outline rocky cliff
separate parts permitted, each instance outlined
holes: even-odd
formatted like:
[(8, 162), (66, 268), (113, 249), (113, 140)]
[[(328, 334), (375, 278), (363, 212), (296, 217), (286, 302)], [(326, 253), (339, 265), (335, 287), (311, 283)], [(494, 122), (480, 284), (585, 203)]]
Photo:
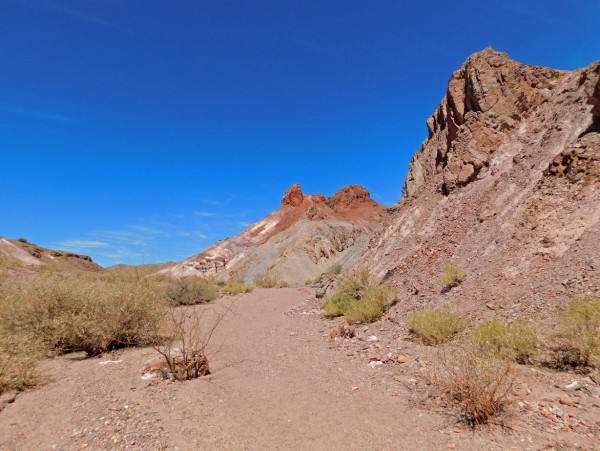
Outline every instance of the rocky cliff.
[(197, 255), (193, 256), (162, 272), (179, 277), (189, 275), (213, 276), (225, 278), (232, 277), (251, 280), (257, 275), (268, 272), (292, 284), (303, 284), (306, 280), (315, 278), (336, 263), (346, 266), (354, 265), (366, 248), (375, 228), (385, 216), (386, 208), (374, 201), (365, 188), (355, 185), (345, 187), (329, 198), (322, 195), (307, 195), (303, 193), (301, 187), (297, 184), (290, 187), (283, 197), (280, 208), (262, 220), (250, 226), (238, 235), (219, 242)]
[[(568, 71), (525, 65), (511, 59), (506, 55), (489, 48), (471, 56), (451, 77), (445, 97), (427, 122), (428, 136), (412, 160), (401, 200), (392, 208), (380, 232), (374, 236), (362, 260), (384, 281), (400, 287), (402, 300), (396, 309), (407, 310), (426, 305), (454, 304), (478, 317), (492, 311), (508, 318), (521, 314), (547, 316), (570, 298), (591, 292), (600, 293), (600, 103), (600, 61), (580, 70)], [(442, 294), (439, 278), (445, 263), (459, 264), (468, 274), (462, 285)]]

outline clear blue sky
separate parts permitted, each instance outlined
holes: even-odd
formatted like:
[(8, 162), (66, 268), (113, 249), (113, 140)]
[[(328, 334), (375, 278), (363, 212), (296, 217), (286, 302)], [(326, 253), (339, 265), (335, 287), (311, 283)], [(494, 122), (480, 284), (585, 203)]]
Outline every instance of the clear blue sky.
[(573, 69), (600, 59), (600, 6), (597, 0), (508, 0), (493, 2), (471, 1), (324, 0), (184, 1), (132, 0), (0, 0), (0, 236), (26, 238), (41, 245), (89, 254), (102, 265), (124, 262), (133, 264), (184, 259), (220, 239), (230, 236), (277, 208), (286, 187), (298, 181), (306, 192), (330, 195), (345, 184), (358, 183), (368, 188), (376, 200), (388, 205), (397, 202), (411, 156), (426, 136), (425, 121), (443, 97), (449, 75), (472, 53), (490, 45), (525, 63)]

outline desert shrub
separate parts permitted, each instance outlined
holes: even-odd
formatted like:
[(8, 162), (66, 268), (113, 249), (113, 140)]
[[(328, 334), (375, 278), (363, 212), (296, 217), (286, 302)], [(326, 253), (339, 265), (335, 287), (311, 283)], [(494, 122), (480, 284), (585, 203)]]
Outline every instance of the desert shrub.
[(455, 404), (460, 410), (464, 420), (473, 426), (486, 423), (494, 416), (502, 413), (510, 402), (509, 398), (514, 380), (514, 368), (508, 360), (498, 358), (496, 353), (487, 351), (481, 347), (463, 343), (459, 346), (451, 346), (447, 349), (442, 349), (432, 369), (430, 376), (432, 384), (445, 396), (447, 400)]
[(281, 280), (272, 274), (267, 272), (268, 273), (260, 274), (254, 277), (254, 282), (256, 286), (263, 288), (282, 288), (290, 286), (286, 281)]
[(23, 243), (27, 244), (28, 242), (28, 240), (24, 238), (18, 238), (17, 241)]
[(155, 345), (154, 348), (164, 360), (163, 376), (172, 377), (178, 381), (189, 380), (210, 374), (208, 347), (215, 331), (230, 312), (233, 305), (232, 302), (223, 312), (216, 315), (212, 320), (207, 318), (207, 310), (196, 306), (190, 309), (182, 310), (171, 310), (165, 318), (166, 322), (166, 336), (160, 345)]
[(521, 317), (512, 323), (504, 324), (497, 318), (491, 320), (480, 324), (471, 332), (471, 339), (474, 344), (487, 347), (492, 350), (499, 356), (514, 359), (520, 363), (525, 363), (529, 361), (536, 351), (538, 342), (536, 328), (524, 318)]
[(342, 281), (339, 291), (330, 298), (326, 300), (322, 306), (324, 311), (324, 316), (331, 318), (340, 316), (344, 316), (346, 321), (355, 323), (375, 321), (383, 315), (387, 309), (397, 301), (397, 291), (394, 287), (378, 286), (374, 285), (367, 269), (363, 268), (353, 274), (348, 276)]
[(223, 281), (218, 283), (219, 289), (218, 287), (219, 292), (225, 294), (233, 296), (238, 294), (249, 293), (253, 291), (254, 287), (243, 282), (244, 281), (233, 279), (229, 279), (231, 280)]
[(450, 308), (442, 309), (425, 309), (413, 311), (406, 316), (405, 320), (409, 327), (410, 332), (414, 334), (422, 343), (429, 345), (435, 345), (445, 343), (461, 332), (466, 328), (466, 320), (461, 315), (457, 314)]
[(559, 318), (558, 330), (552, 339), (552, 366), (559, 367), (600, 367), (600, 297), (587, 296), (587, 297), (572, 299), (567, 308), (560, 313)]
[(341, 279), (338, 293), (352, 298), (359, 299), (366, 290), (375, 285), (368, 269), (362, 266), (361, 268)]
[(463, 282), (466, 277), (466, 272), (459, 265), (451, 264), (444, 265), (442, 274), (440, 278), (440, 281), (444, 290), (449, 290)]
[(67, 277), (57, 274), (3, 285), (0, 295), (3, 299), (2, 324), (5, 330), (21, 332), (37, 337), (49, 351), (60, 353), (84, 351), (89, 355), (95, 355), (117, 347), (147, 344), (156, 339), (158, 324), (164, 312), (164, 299), (153, 290), (138, 284), (128, 283), (107, 283), (91, 276), (73, 276)]
[(330, 272), (337, 276), (341, 274), (343, 270), (343, 268), (342, 264), (338, 263), (336, 264), (335, 264), (329, 269), (329, 273)]
[(218, 298), (218, 286), (203, 278), (194, 276), (189, 276), (184, 278), (173, 280), (170, 287), (167, 291), (167, 295), (173, 305), (193, 305), (208, 302)]

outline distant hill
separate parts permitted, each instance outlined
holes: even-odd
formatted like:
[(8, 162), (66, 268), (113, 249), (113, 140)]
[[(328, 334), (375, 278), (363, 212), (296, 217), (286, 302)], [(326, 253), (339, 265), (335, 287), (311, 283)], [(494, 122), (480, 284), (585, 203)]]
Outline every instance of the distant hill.
[(113, 265), (106, 268), (107, 271), (117, 273), (122, 273), (135, 272), (141, 276), (144, 276), (156, 273), (163, 270), (168, 269), (172, 267), (177, 263), (170, 261), (169, 262), (150, 264), (135, 265), (119, 264)]
[(22, 265), (33, 267), (44, 265), (53, 265), (58, 269), (67, 271), (72, 270), (80, 270), (98, 272), (105, 270), (101, 266), (95, 263), (89, 256), (71, 253), (65, 251), (48, 249), (29, 242), (24, 239), (6, 239), (0, 237), (0, 254), (7, 255), (11, 257)]
[(260, 221), (250, 226), (238, 235), (218, 242), (204, 251), (181, 262), (162, 272), (178, 277), (189, 275), (214, 276), (224, 278), (233, 277), (250, 281), (259, 274), (267, 273), (293, 284), (303, 284), (306, 280), (315, 278), (335, 264), (352, 267), (364, 251), (374, 231), (385, 216), (387, 208), (374, 201), (366, 189), (357, 185), (346, 186), (328, 199), (323, 195), (305, 195), (299, 185), (295, 184), (288, 189), (281, 202), (281, 207)]

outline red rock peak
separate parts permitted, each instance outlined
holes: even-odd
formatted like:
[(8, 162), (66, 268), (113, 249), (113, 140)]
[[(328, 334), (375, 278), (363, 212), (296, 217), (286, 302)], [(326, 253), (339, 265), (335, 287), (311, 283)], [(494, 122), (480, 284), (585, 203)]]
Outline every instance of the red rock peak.
[(334, 209), (339, 208), (352, 208), (370, 201), (372, 202), (369, 191), (365, 188), (359, 185), (349, 185), (342, 188), (331, 197), (329, 198), (327, 202), (330, 207)]
[(281, 205), (282, 207), (287, 206), (297, 207), (303, 203), (305, 197), (299, 184), (293, 184), (286, 192), (282, 200)]

